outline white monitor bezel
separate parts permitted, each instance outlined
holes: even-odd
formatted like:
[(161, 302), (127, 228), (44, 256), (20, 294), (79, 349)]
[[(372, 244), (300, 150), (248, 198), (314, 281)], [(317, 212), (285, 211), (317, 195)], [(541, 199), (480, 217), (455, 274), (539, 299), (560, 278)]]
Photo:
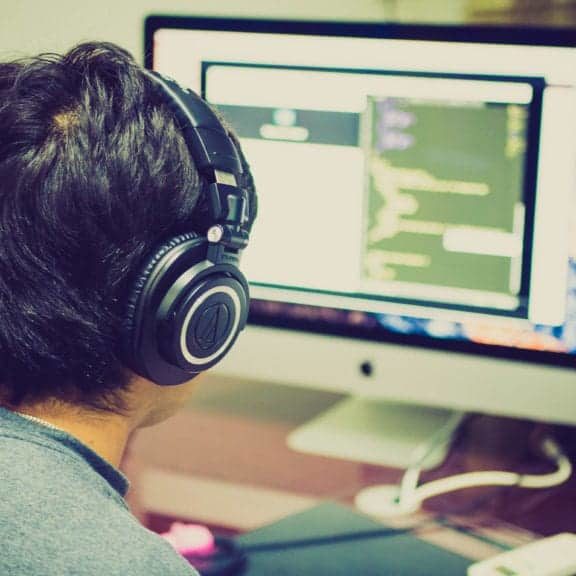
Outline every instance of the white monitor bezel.
[[(391, 342), (372, 341), (335, 334), (312, 333), (295, 326), (290, 330), (269, 326), (251, 325), (239, 339), (234, 350), (216, 370), (222, 374), (411, 403), (452, 408), (565, 423), (576, 423), (576, 383), (574, 375), (575, 360), (564, 355), (523, 350), (461, 345), (443, 342), (426, 349), (420, 345), (406, 346), (411, 338), (390, 336)], [(211, 18), (150, 16), (145, 22), (145, 59), (149, 68), (154, 64), (153, 45), (156, 30), (167, 28), (272, 34), (323, 35), (327, 37), (349, 37), (430, 42), (451, 40), (463, 44), (485, 44), (489, 52), (502, 45), (575, 48), (576, 42), (569, 31), (542, 29), (515, 29), (480, 27), (412, 26), (381, 24), (349, 24), (329, 22), (276, 21)], [(363, 370), (367, 362), (372, 366), (372, 376), (366, 376)], [(565, 72), (561, 64), (558, 69), (559, 78)]]

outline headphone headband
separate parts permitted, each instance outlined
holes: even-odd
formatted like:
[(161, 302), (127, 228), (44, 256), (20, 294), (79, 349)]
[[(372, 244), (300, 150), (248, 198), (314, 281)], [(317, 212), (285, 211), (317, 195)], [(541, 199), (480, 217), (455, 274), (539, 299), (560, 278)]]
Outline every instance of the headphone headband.
[(191, 90), (181, 86), (175, 81), (154, 71), (145, 70), (145, 74), (160, 89), (164, 96), (164, 101), (173, 113), (200, 174), (205, 184), (205, 190), (208, 196), (209, 214), (210, 220), (207, 227), (207, 239), (215, 246), (208, 259), (216, 258), (215, 263), (223, 259), (223, 250), (231, 250), (236, 253), (247, 246), (248, 240), (248, 231), (246, 227), (249, 217), (249, 201), (247, 193), (239, 185), (240, 178), (243, 173), (242, 163), (235, 144), (226, 131), (221, 121), (207, 103)]
[(169, 97), (164, 100), (176, 117), (199, 171), (210, 178), (217, 170), (237, 175), (242, 173), (242, 165), (236, 148), (226, 132), (221, 122), (213, 111), (205, 101), (192, 91), (180, 85), (174, 80), (155, 71), (145, 70), (146, 76)]
[(173, 385), (186, 381), (220, 361), (232, 346), (247, 320), (249, 301), (248, 283), (238, 268), (239, 253), (247, 245), (249, 237), (249, 198), (241, 183), (245, 162), (223, 123), (206, 102), (192, 91), (155, 72), (144, 70), (146, 77), (152, 82), (163, 102), (172, 113), (183, 136), (193, 161), (199, 172), (203, 195), (207, 202), (208, 214), (202, 230), (190, 231), (170, 239), (151, 253), (134, 281), (127, 305), (125, 340), (127, 362), (138, 373), (161, 385)]

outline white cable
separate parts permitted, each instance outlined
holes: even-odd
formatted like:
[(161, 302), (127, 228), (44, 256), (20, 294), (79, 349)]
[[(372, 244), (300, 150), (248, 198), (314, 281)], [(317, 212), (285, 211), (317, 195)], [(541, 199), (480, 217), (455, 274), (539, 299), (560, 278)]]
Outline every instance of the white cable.
[(439, 495), (459, 490), (482, 486), (515, 486), (536, 489), (550, 488), (563, 483), (570, 478), (572, 471), (572, 465), (568, 458), (563, 454), (560, 448), (551, 438), (547, 437), (543, 440), (542, 449), (546, 456), (555, 462), (557, 470), (549, 474), (537, 475), (523, 475), (515, 473), (498, 471), (487, 471), (462, 474), (434, 481), (415, 488), (411, 494), (405, 493), (400, 504), (411, 508), (418, 507), (426, 500)]
[(399, 503), (411, 498), (418, 485), (419, 478), (423, 467), (430, 453), (449, 442), (465, 416), (465, 412), (454, 412), (442, 427), (434, 433), (430, 439), (416, 448), (411, 459), (412, 462), (403, 476), (400, 487)]

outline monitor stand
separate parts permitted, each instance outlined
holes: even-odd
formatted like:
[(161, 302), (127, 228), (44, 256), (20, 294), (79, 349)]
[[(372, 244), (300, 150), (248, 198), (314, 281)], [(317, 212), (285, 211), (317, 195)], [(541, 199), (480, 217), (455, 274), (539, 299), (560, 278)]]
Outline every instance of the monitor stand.
[[(289, 447), (298, 451), (389, 467), (405, 469), (413, 464), (416, 450), (428, 441), (449, 422), (453, 412), (447, 410), (404, 404), (395, 404), (384, 401), (350, 396), (291, 433), (287, 440)], [(431, 469), (437, 467), (445, 460), (449, 447), (449, 442), (443, 442), (434, 448), (426, 458), (421, 469)]]

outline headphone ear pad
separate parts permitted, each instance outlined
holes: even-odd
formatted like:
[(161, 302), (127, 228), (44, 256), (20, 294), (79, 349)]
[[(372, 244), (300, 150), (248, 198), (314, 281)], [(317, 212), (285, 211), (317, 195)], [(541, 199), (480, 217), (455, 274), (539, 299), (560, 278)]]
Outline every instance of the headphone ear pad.
[(199, 243), (204, 241), (203, 237), (197, 234), (190, 232), (173, 238), (161, 246), (151, 255), (142, 269), (136, 278), (128, 295), (126, 311), (124, 319), (124, 348), (128, 358), (129, 363), (137, 370), (139, 363), (136, 353), (140, 320), (140, 301), (151, 277), (157, 266), (171, 250), (185, 242), (197, 239)]

